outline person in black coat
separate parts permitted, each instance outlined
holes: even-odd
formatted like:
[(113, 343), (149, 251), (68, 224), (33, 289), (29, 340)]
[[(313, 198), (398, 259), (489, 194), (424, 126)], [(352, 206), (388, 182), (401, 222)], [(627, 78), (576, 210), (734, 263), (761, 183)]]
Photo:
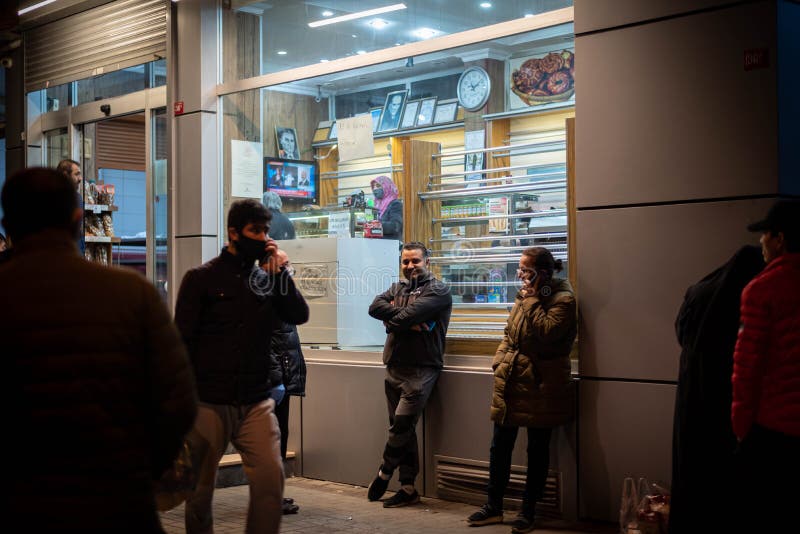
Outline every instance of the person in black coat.
[(759, 246), (744, 246), (726, 263), (689, 288), (675, 323), (678, 340), (682, 348), (677, 388), (673, 430), (673, 464), (669, 532), (674, 533), (714, 531), (731, 532), (732, 523), (724, 524), (719, 522), (735, 521), (734, 496), (731, 491), (734, 454), (737, 442), (732, 428), (731, 414), (733, 355), (739, 327), (740, 296), (743, 289), (765, 266)]
[[(286, 391), (281, 403), (276, 406), (275, 413), (278, 420), (281, 435), (281, 456), (284, 461), (286, 460), (289, 427), (290, 396), (305, 396), (306, 366), (296, 325), (278, 320), (278, 326), (273, 330), (271, 348), (271, 357), (278, 362), (282, 371), (282, 382)], [(287, 271), (291, 277), (294, 273), (288, 257), (285, 252), (279, 250), (276, 259), (281, 269)], [(283, 498), (283, 514), (289, 514), (297, 513), (299, 507), (292, 498)]]
[(268, 191), (263, 194), (262, 203), (269, 209), (272, 216), (269, 232), (269, 237), (276, 240), (290, 240), (296, 238), (296, 233), (291, 221), (286, 215), (281, 212), (282, 206), (282, 200), (276, 193)]

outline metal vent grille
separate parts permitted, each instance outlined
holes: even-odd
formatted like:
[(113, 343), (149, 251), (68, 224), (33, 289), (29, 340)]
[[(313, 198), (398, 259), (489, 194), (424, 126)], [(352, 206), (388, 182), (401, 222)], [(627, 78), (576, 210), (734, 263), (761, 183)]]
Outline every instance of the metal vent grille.
[(162, 0), (118, 0), (32, 29), (24, 33), (25, 66), (25, 85), (28, 92), (148, 62), (166, 56), (166, 3)]
[[(434, 457), (437, 497), (444, 499), (472, 503), (478, 505), (485, 503), (487, 486), (489, 478), (489, 463), (485, 462), (437, 455)], [(543, 496), (536, 504), (536, 513), (538, 517), (553, 519), (563, 519), (562, 498), (562, 477), (559, 471), (550, 470), (547, 477)], [(505, 494), (504, 505), (510, 509), (519, 509), (521, 506), (526, 474), (526, 466), (512, 465), (509, 484)]]

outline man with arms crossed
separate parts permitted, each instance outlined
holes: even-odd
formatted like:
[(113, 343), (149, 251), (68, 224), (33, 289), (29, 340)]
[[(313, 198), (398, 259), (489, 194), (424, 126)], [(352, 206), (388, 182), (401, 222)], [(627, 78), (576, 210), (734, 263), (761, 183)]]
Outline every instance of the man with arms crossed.
[(186, 503), (186, 529), (189, 534), (213, 532), (212, 500), (218, 464), (230, 441), (241, 455), (245, 472), (250, 484), (250, 499), (247, 520), (247, 532), (273, 534), (278, 532), (282, 515), (283, 472), (280, 451), (280, 436), (274, 409), (282, 397), (282, 375), (279, 363), (270, 357), (271, 333), (276, 319), (291, 324), (302, 324), (308, 320), (308, 306), (296, 288), (290, 274), (278, 264), (276, 242), (267, 237), (271, 216), (266, 207), (254, 198), (233, 202), (227, 221), (229, 242), (218, 257), (188, 272), (183, 279), (176, 305), (176, 322), (187, 345), (196, 376), (200, 401), (199, 414), (188, 440), (199, 449), (208, 450), (198, 469), (197, 487)]
[(389, 436), (383, 454), (383, 461), (375, 478), (368, 489), (369, 501), (378, 501), (385, 492), (394, 470), (399, 468), (400, 490), (383, 504), (386, 508), (405, 506), (419, 502), (419, 495), (413, 485), (419, 470), (419, 457), (415, 427), (442, 369), (445, 340), (452, 307), (452, 299), (449, 288), (429, 272), (429, 252), (422, 243), (412, 242), (403, 246), (401, 258), (402, 272), (406, 279), (392, 285), (389, 290), (376, 297), (369, 310), (371, 316), (384, 322), (388, 335), (384, 346), (383, 361), (386, 365), (385, 389), (389, 414)]

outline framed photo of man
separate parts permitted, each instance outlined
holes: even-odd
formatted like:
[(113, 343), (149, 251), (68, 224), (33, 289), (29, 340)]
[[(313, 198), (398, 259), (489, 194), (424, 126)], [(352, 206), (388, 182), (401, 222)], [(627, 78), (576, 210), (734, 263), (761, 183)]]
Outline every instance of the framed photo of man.
[(417, 117), (416, 126), (418, 127), (429, 126), (433, 124), (434, 113), (436, 107), (437, 97), (432, 97), (421, 99)]
[(414, 100), (406, 103), (406, 105), (401, 121), (400, 128), (402, 129), (414, 127), (416, 123), (420, 102), (420, 100)]
[(407, 90), (392, 91), (387, 95), (380, 121), (378, 132), (383, 132), (395, 130), (399, 127), (407, 96)]
[(297, 138), (296, 129), (289, 127), (284, 127), (276, 126), (276, 141), (279, 157), (285, 159), (300, 160), (300, 156)]

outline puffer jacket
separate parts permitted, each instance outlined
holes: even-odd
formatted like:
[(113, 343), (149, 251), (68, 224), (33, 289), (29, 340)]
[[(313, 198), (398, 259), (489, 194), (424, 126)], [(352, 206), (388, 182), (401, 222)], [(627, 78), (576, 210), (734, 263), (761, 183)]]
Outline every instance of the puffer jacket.
[(550, 296), (531, 296), (524, 298), (518, 294), (507, 323), (504, 338), (498, 348), (493, 361), (494, 381), (491, 409), (491, 419), (501, 425), (531, 427), (554, 427), (567, 423), (573, 418), (575, 409), (575, 388), (571, 377), (569, 355), (577, 333), (576, 303), (573, 291), (568, 281), (561, 279), (552, 279), (550, 285), (552, 291)]
[(273, 331), (271, 345), (271, 356), (280, 363), (283, 383), (286, 389), (286, 394), (300, 396), (305, 396), (306, 366), (300, 343), (297, 326), (282, 321), (279, 326)]
[(734, 354), (732, 418), (733, 430), (739, 439), (744, 439), (754, 422), (771, 430), (800, 438), (800, 346), (800, 253), (786, 253), (771, 261), (760, 274), (745, 287), (741, 300), (741, 324)]

